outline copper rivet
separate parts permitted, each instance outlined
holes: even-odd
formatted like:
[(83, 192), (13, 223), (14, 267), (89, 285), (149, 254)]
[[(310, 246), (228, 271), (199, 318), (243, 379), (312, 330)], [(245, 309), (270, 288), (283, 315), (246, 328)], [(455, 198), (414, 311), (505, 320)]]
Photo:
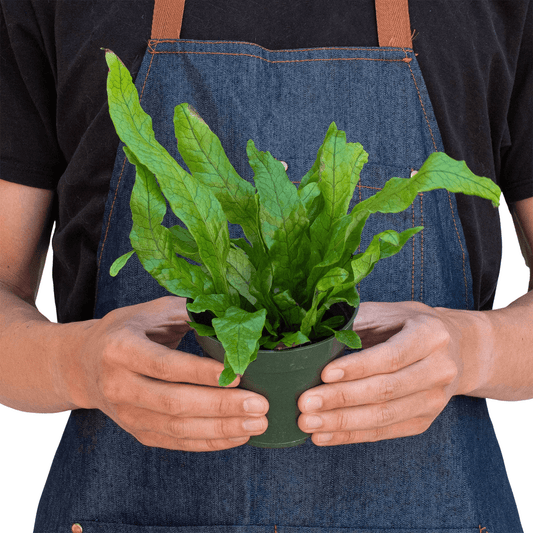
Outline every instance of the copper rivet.
[(83, 531), (83, 530), (80, 524), (76, 523), (74, 524), (73, 524), (71, 529), (72, 531), (72, 533), (82, 533)]
[(287, 169), (288, 171), (288, 164), (284, 161), (280, 161), (284, 167), (286, 171)]
[(412, 177), (418, 173), (418, 171), (416, 170), (412, 170), (410, 176), (411, 177)]

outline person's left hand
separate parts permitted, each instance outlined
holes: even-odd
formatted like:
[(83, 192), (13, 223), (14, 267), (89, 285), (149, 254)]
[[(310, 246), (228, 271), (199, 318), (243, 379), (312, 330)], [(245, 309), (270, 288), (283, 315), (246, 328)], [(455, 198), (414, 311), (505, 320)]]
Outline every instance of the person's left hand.
[(338, 358), (325, 367), (321, 376), (324, 384), (304, 392), (299, 398), (298, 406), (302, 413), (297, 423), (304, 432), (312, 433), (312, 440), (317, 446), (376, 441), (420, 434), (427, 430), (454, 394), (463, 394), (473, 389), (480, 370), (478, 360), (483, 345), (483, 313), (434, 308), (415, 302), (387, 303), (368, 303), (361, 304), (354, 326), (363, 343), (363, 351)]

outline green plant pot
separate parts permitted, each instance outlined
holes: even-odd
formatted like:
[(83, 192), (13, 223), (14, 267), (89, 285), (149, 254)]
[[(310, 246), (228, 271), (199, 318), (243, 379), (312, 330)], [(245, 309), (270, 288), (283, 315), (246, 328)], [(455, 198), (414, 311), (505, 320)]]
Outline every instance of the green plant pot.
[[(333, 336), (313, 344), (280, 350), (259, 350), (257, 359), (250, 364), (241, 378), (239, 387), (263, 395), (269, 402), (270, 407), (267, 414), (268, 428), (263, 434), (251, 437), (248, 444), (253, 446), (267, 448), (280, 448), (296, 446), (305, 442), (309, 435), (298, 428), (297, 421), (300, 412), (297, 406), (298, 397), (305, 391), (322, 383), (320, 376), (323, 369), (328, 363), (343, 353), (345, 346)], [(224, 362), (224, 350), (222, 345), (215, 337), (197, 336), (197, 340), (206, 354), (219, 361)], [(351, 328), (358, 310), (345, 305), (338, 304), (338, 309), (330, 315), (343, 314), (348, 322), (341, 329)], [(193, 319), (198, 320), (200, 315), (194, 315)]]

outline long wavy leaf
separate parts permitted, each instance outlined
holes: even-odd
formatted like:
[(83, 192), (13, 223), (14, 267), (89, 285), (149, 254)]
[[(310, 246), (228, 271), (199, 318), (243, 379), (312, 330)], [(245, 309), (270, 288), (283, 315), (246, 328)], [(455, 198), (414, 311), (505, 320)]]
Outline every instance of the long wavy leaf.
[(109, 68), (107, 85), (110, 114), (118, 135), (138, 160), (156, 176), (162, 191), (176, 216), (184, 222), (195, 239), (198, 246), (198, 251), (203, 263), (211, 274), (217, 293), (229, 293), (225, 272), (226, 259), (229, 248), (229, 232), (226, 218), (219, 202), (209, 189), (192, 178), (155, 139), (150, 116), (146, 114), (140, 105), (138, 94), (128, 71), (115, 54), (107, 50), (106, 58)]

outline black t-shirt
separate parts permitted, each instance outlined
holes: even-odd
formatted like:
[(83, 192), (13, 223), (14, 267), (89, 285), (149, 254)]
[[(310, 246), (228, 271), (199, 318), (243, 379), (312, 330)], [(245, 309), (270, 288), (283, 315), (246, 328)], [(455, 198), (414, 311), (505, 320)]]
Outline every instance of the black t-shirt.
[[(120, 57), (135, 77), (144, 55), (151, 30), (153, 0), (0, 0), (1, 75), (0, 80), (1, 129), (0, 134), (0, 177), (5, 180), (56, 191), (56, 230), (53, 238), (55, 291), (59, 322), (89, 319), (93, 313), (97, 251), (105, 204), (118, 143), (108, 112), (106, 89), (107, 66), (101, 48), (110, 48)], [(533, 196), (533, 8), (531, 0), (410, 0), (411, 25), (415, 33), (414, 44), (448, 155), (465, 161), (476, 174), (489, 177), (500, 185), (509, 203)], [(378, 46), (374, 0), (272, 0), (254, 3), (247, 0), (187, 0), (181, 36), (188, 39), (249, 41), (270, 49), (328, 46)], [(501, 256), (499, 217), (488, 201), (457, 194), (458, 206), (471, 262), (476, 308), (486, 309), (492, 306)]]

